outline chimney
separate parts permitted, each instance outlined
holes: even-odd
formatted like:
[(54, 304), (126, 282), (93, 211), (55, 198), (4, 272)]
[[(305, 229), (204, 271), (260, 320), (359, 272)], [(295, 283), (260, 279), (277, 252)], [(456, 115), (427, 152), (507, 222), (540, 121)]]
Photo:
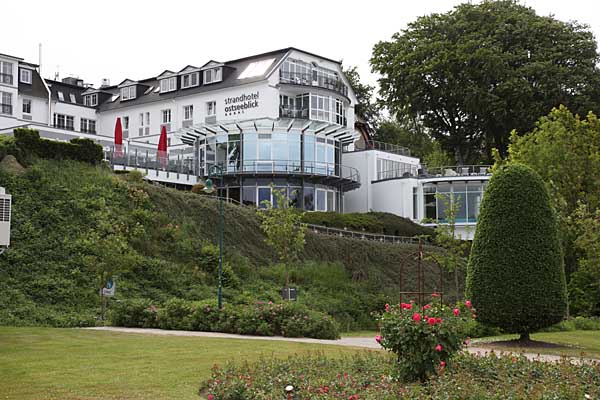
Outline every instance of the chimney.
[(103, 78), (101, 82), (101, 86), (100, 87), (102, 88), (110, 86), (110, 80), (107, 78)]

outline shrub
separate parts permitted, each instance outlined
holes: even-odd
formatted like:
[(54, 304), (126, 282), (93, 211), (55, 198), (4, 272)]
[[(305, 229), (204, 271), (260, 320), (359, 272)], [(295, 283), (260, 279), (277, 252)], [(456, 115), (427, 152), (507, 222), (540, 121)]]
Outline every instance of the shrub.
[(174, 298), (167, 301), (163, 306), (157, 307), (148, 299), (141, 299), (118, 302), (112, 309), (110, 313), (110, 322), (116, 326), (173, 329), (205, 331), (255, 335), (280, 335), (290, 337), (309, 337), (323, 339), (339, 339), (339, 327), (333, 318), (325, 314), (307, 309), (306, 306), (289, 302), (282, 304), (278, 304), (259, 302), (253, 305), (237, 305), (225, 304), (220, 311), (214, 300), (198, 302), (193, 302)]
[(109, 320), (113, 326), (133, 327), (152, 328), (157, 327), (157, 315), (158, 309), (154, 306), (152, 301), (148, 299), (132, 299), (132, 300), (113, 302), (109, 314)]
[(73, 139), (68, 143), (44, 139), (40, 138), (38, 130), (17, 128), (14, 132), (16, 151), (19, 162), (26, 164), (31, 164), (36, 158), (51, 159), (69, 159), (90, 164), (99, 164), (103, 158), (103, 154), (102, 147), (89, 139), (81, 139), (77, 138)]
[(559, 332), (564, 331), (587, 330), (600, 330), (600, 317), (587, 317), (577, 316), (577, 317), (568, 319), (550, 327), (542, 329), (545, 332)]
[(438, 301), (419, 307), (412, 303), (402, 303), (398, 306), (386, 306), (386, 311), (380, 315), (378, 319), (381, 327), (381, 336), (375, 338), (387, 350), (393, 352), (397, 357), (398, 376), (401, 380), (411, 382), (417, 380), (423, 381), (435, 373), (437, 369), (444, 366), (464, 344), (466, 339), (466, 322), (470, 320), (475, 310), (470, 307), (470, 301), (451, 309)]
[(566, 310), (566, 288), (562, 257), (555, 215), (550, 205), (548, 194), (541, 178), (531, 168), (518, 164), (509, 164), (498, 169), (491, 178), (483, 198), (468, 266), (467, 283), (467, 297), (471, 298), (478, 311), (479, 321), (485, 324), (496, 326), (510, 333), (519, 333), (523, 339), (528, 339), (529, 333), (562, 321)]
[(217, 400), (251, 400), (284, 399), (286, 385), (294, 385), (294, 399), (301, 400), (315, 399), (322, 400), (346, 399), (351, 400), (444, 399), (531, 399), (535, 400), (558, 399), (594, 399), (600, 397), (600, 364), (572, 365), (567, 359), (557, 363), (530, 361), (524, 357), (514, 356), (499, 357), (493, 356), (482, 357), (466, 354), (458, 355), (450, 366), (424, 383), (407, 384), (391, 377), (394, 367), (394, 360), (388, 353), (366, 351), (350, 356), (325, 357), (321, 354), (295, 355), (286, 359), (275, 357), (264, 358), (254, 363), (231, 363), (213, 368), (210, 379), (201, 385), (200, 392), (201, 397)]

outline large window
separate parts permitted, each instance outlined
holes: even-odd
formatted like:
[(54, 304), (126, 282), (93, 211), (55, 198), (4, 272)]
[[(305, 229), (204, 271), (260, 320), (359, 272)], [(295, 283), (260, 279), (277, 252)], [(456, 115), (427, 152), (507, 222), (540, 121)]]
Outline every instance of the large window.
[(316, 94), (311, 94), (310, 107), (310, 119), (328, 122), (330, 121), (330, 113), (331, 99), (329, 96), (325, 96)]
[(222, 79), (222, 70), (221, 66), (216, 68), (212, 68), (204, 71), (204, 84), (208, 84), (221, 81)]
[(176, 77), (169, 77), (171, 78), (167, 78), (160, 80), (160, 92), (163, 93), (170, 92), (176, 90)]
[(382, 158), (377, 158), (377, 180), (391, 179), (394, 178), (415, 176), (417, 173), (417, 167), (416, 165), (395, 160), (391, 160)]
[(61, 129), (72, 130), (73, 132), (74, 128), (74, 117), (72, 116), (61, 114), (55, 113), (54, 116), (54, 126)]
[(133, 86), (129, 86), (127, 87), (121, 88), (121, 100), (123, 101), (133, 99), (137, 98), (136, 97), (136, 87), (134, 84)]
[(23, 99), (22, 108), (22, 112), (25, 114), (31, 114), (31, 105), (32, 103), (30, 99)]
[(456, 213), (455, 219), (457, 223), (476, 223), (485, 186), (485, 182), (466, 182), (455, 181), (453, 182), (443, 182), (436, 184), (427, 184), (423, 185), (425, 218), (428, 220), (440, 222), (448, 222), (447, 211), (448, 207), (452, 205), (455, 209)]
[(12, 85), (13, 83), (13, 63), (8, 62), (4, 61), (0, 61), (0, 83), (2, 83)]
[(193, 105), (188, 105), (183, 107), (183, 119), (184, 121), (193, 120)]
[(336, 171), (336, 154), (339, 150), (333, 140), (315, 136), (307, 133), (304, 137), (304, 166), (305, 172), (316, 173), (321, 174), (334, 175)]
[(162, 124), (167, 124), (171, 123), (171, 111), (170, 109), (166, 109), (161, 111), (162, 119)]
[(32, 82), (32, 71), (28, 69), (21, 69), (20, 72), (20, 82), (28, 84), (31, 84)]
[(97, 121), (88, 119), (82, 118), (81, 117), (80, 124), (80, 131), (83, 133), (88, 133), (95, 134), (96, 132), (96, 122)]
[(191, 73), (183, 75), (181, 79), (182, 89), (188, 88), (191, 87), (198, 86), (199, 82), (199, 73), (197, 72), (193, 72), (195, 73)]
[(12, 93), (6, 92), (1, 92), (0, 90), (0, 113), (2, 114), (6, 114), (11, 115), (12, 113)]

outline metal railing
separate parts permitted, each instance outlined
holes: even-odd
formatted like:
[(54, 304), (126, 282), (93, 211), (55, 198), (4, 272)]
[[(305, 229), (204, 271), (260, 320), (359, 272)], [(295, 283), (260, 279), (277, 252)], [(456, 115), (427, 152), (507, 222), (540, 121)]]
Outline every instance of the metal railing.
[(0, 83), (12, 85), (13, 83), (13, 76), (12, 74), (0, 73)]
[[(171, 174), (175, 174), (175, 178), (179, 180), (183, 177), (185, 181), (190, 181), (197, 176), (194, 170), (194, 163), (192, 158), (188, 157), (184, 157), (180, 154), (163, 157), (160, 157), (157, 153), (148, 150), (144, 151), (137, 151), (139, 150), (117, 152), (113, 149), (105, 152), (105, 159), (114, 167), (122, 166), (124, 170), (127, 167), (143, 170), (148, 174), (153, 170), (157, 177), (160, 172), (165, 172), (168, 179)], [(153, 177), (149, 176), (150, 180)]]
[(461, 165), (459, 166), (446, 166), (434, 168), (428, 168), (421, 173), (426, 176), (436, 177), (469, 176), (484, 176), (491, 175), (491, 165)]
[(340, 93), (347, 97), (348, 94), (348, 87), (339, 79), (329, 78), (322, 76), (315, 76), (312, 74), (280, 71), (280, 83), (289, 83), (299, 85), (317, 87), (332, 90)]
[(309, 108), (289, 108), (284, 106), (280, 106), (279, 116), (282, 118), (293, 118), (308, 119), (309, 117)]
[(411, 156), (410, 150), (405, 147), (393, 144), (377, 141), (372, 140), (367, 143), (361, 142), (356, 142), (355, 146), (353, 151), (376, 150), (396, 154), (406, 156)]
[(307, 228), (311, 231), (315, 233), (325, 234), (334, 236), (343, 237), (361, 240), (365, 240), (396, 244), (419, 244), (419, 237), (397, 236), (354, 231), (345, 229), (333, 228), (318, 225), (306, 224)]
[(230, 163), (226, 166), (223, 166), (224, 173), (229, 174), (245, 173), (260, 174), (295, 174), (330, 177), (334, 177), (355, 182), (360, 182), (360, 176), (358, 170), (355, 168), (335, 163), (293, 160), (245, 160), (241, 162)]
[(418, 166), (416, 165), (404, 164), (397, 167), (393, 169), (382, 171), (377, 171), (377, 180), (393, 179), (403, 177), (403, 178), (416, 177), (418, 170)]

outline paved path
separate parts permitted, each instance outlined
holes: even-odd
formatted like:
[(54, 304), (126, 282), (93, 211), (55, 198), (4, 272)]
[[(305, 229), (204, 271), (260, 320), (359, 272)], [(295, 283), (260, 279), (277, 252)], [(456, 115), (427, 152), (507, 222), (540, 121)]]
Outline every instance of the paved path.
[[(207, 338), (214, 338), (254, 340), (280, 341), (304, 343), (334, 345), (362, 348), (375, 349), (381, 349), (381, 346), (375, 341), (373, 337), (343, 337), (337, 340), (328, 340), (305, 338), (290, 338), (278, 336), (257, 336), (230, 334), (226, 333), (172, 330), (115, 327), (94, 327), (82, 329), (113, 332), (169, 336), (202, 337)], [(550, 362), (559, 361), (561, 356), (554, 355), (526, 353), (519, 353), (531, 360), (538, 360)], [(472, 346), (466, 349), (473, 354), (484, 355), (490, 353), (491, 349), (479, 346), (479, 347)], [(575, 358), (571, 358), (571, 361), (577, 363), (582, 360)], [(496, 354), (504, 353), (496, 350)]]

